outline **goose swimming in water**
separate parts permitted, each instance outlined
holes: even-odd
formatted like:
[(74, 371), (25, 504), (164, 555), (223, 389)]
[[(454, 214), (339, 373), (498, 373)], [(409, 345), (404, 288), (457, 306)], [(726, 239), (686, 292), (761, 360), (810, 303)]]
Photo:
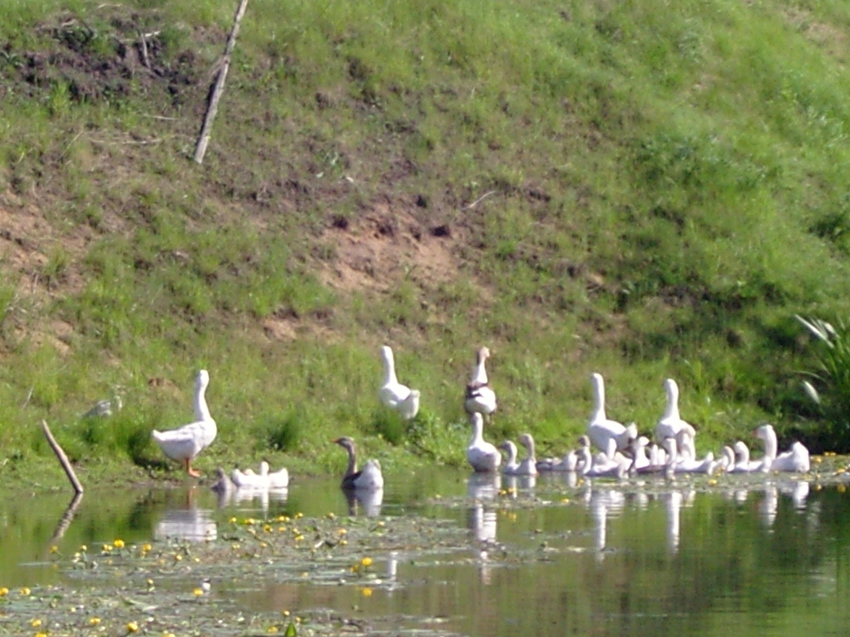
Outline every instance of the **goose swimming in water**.
[(486, 369), (486, 360), (491, 356), (488, 347), (482, 347), (478, 350), (476, 362), (470, 382), (467, 384), (464, 402), (464, 407), (469, 414), (478, 413), (484, 416), (488, 416), (495, 412), (497, 405), (495, 392), (489, 385), (489, 381)]
[(467, 447), (467, 458), (474, 471), (479, 472), (488, 472), (495, 471), (499, 466), (501, 462), (501, 455), (497, 448), (492, 444), (483, 440), (483, 416), (478, 412), (473, 412), (470, 416), (473, 432), (471, 440)]
[(524, 476), (538, 476), (537, 463), (535, 449), (535, 444), (532, 436), (528, 433), (524, 433), (519, 436), (518, 441), (526, 448), (527, 452), (526, 457), (520, 462), (515, 475)]
[(734, 467), (728, 473), (749, 473), (769, 470), (769, 466), (767, 466), (763, 460), (750, 460), (750, 452), (748, 446), (743, 441), (739, 440), (734, 443), (733, 448), (735, 455)]
[(216, 423), (211, 416), (205, 397), (205, 392), (209, 383), (209, 373), (205, 370), (200, 370), (197, 375), (195, 386), (194, 408), (196, 421), (175, 429), (161, 432), (157, 430), (152, 430), (152, 436), (167, 457), (184, 464), (188, 475), (195, 477), (200, 477), (200, 473), (192, 468), (191, 464), (193, 459), (205, 448), (213, 442), (217, 433)]
[(594, 409), (587, 427), (587, 435), (593, 444), (610, 458), (614, 457), (616, 451), (622, 451), (627, 449), (631, 440), (637, 437), (637, 428), (633, 423), (628, 426), (607, 418), (605, 407), (605, 390), (603, 377), (598, 373), (592, 373), (591, 378), (594, 394)]
[(259, 473), (255, 473), (251, 470), (247, 470), (243, 472), (236, 468), (231, 472), (231, 479), (234, 485), (239, 488), (273, 489), (288, 488), (289, 478), (288, 470), (284, 468), (274, 472), (270, 472), (268, 463), (265, 460), (260, 463)]
[(384, 367), (384, 380), (379, 392), (379, 397), (382, 403), (388, 407), (396, 410), (406, 421), (414, 418), (418, 412), (420, 401), (420, 392), (398, 382), (395, 369), (393, 350), (385, 345), (380, 348)]
[(517, 459), (518, 453), (516, 445), (510, 440), (504, 440), (498, 447), (506, 452), (505, 462), (502, 467), (502, 473), (506, 475), (517, 475), (517, 471), (519, 468), (519, 463)]
[(801, 442), (794, 442), (788, 451), (777, 455), (778, 444), (776, 434), (772, 425), (766, 424), (755, 429), (755, 436), (759, 438), (764, 442), (765, 450), (765, 467), (772, 471), (785, 472), (808, 472), (810, 468), (810, 457), (808, 449)]
[(379, 461), (375, 459), (368, 460), (361, 471), (357, 471), (356, 446), (352, 438), (344, 436), (332, 441), (348, 451), (348, 465), (341, 484), (343, 489), (374, 490), (383, 488), (384, 482)]

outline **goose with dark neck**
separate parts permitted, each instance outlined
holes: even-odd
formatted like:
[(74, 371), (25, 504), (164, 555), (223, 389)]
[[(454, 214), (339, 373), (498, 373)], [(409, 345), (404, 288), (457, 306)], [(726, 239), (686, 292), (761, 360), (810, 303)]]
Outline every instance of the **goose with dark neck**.
[(347, 436), (343, 436), (332, 441), (348, 451), (348, 464), (341, 485), (343, 489), (373, 490), (382, 489), (384, 485), (384, 481), (379, 461), (375, 459), (368, 460), (361, 471), (357, 469), (356, 446), (354, 440)]

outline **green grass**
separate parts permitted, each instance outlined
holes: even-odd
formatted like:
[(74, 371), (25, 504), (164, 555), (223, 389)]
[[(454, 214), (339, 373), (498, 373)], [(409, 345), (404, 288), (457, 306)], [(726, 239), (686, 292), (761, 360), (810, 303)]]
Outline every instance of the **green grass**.
[[(205, 164), (190, 162), (212, 75), (236, 7), (207, 2), (0, 2), (0, 97), (6, 105), (0, 127), (0, 207), (11, 228), (1, 245), (0, 334), (5, 366), (0, 372), (0, 440), (14, 462), (31, 462), (46, 452), (32, 428), (43, 417), (55, 424), (79, 463), (105, 457), (146, 466), (159, 457), (143, 434), (151, 428), (181, 424), (191, 416), (191, 376), (202, 365), (211, 371), (210, 404), (220, 424), (221, 445), (205, 461), (240, 464), (268, 450), (317, 470), (338, 470), (339, 452), (327, 440), (343, 433), (364, 439), (364, 451), (462, 464), (466, 429), (460, 399), (478, 345), (492, 348), (491, 375), (501, 400), (492, 438), (533, 431), (544, 449), (559, 453), (580, 433), (590, 412), (589, 373), (598, 370), (610, 381), (611, 416), (651, 429), (663, 408), (662, 380), (674, 376), (682, 388), (682, 415), (699, 425), (699, 445), (715, 447), (770, 419), (784, 436), (803, 435), (823, 449), (847, 444), (830, 436), (833, 418), (809, 404), (799, 381), (820, 364), (795, 314), (839, 322), (848, 314), (850, 191), (847, 187), (850, 87), (844, 82), (850, 9), (840, 2), (703, 3), (505, 2), (252, 2), (243, 23)], [(386, 342), (395, 347), (401, 379), (423, 391), (424, 415), (409, 427), (380, 412), (375, 395), (381, 372), (376, 348)], [(79, 421), (79, 414), (118, 383), (129, 392), (125, 411), (108, 427)], [(414, 255), (439, 243), (446, 247), (448, 275), (432, 278)], [(395, 250), (400, 263), (385, 266), (373, 261), (377, 249)], [(360, 283), (335, 286), (334, 272), (350, 267)], [(344, 239), (373, 241), (352, 261)], [(146, 33), (150, 68), (142, 62), (140, 33)], [(166, 378), (168, 391), (148, 385), (152, 378)]]

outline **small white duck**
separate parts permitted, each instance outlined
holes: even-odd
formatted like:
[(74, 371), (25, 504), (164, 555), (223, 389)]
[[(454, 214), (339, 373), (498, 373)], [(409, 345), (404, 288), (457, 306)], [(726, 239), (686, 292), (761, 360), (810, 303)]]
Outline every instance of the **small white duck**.
[(510, 440), (504, 440), (498, 447), (506, 452), (505, 462), (502, 467), (502, 473), (506, 475), (517, 475), (517, 471), (519, 468), (519, 463), (517, 459), (518, 453), (516, 445)]
[(384, 345), (380, 349), (384, 367), (384, 380), (379, 392), (379, 397), (382, 403), (388, 407), (396, 410), (406, 421), (414, 418), (418, 412), (420, 403), (420, 391), (399, 383), (396, 375), (393, 350), (388, 346)]
[(630, 440), (637, 438), (637, 427), (633, 422), (628, 426), (607, 418), (605, 408), (605, 391), (603, 377), (598, 373), (592, 373), (591, 378), (594, 394), (594, 410), (588, 423), (587, 434), (593, 444), (610, 458), (614, 457), (616, 451), (623, 451), (629, 447)]
[(357, 471), (356, 448), (353, 439), (347, 436), (343, 436), (332, 441), (348, 451), (348, 465), (341, 484), (343, 489), (372, 490), (383, 489), (384, 481), (379, 461), (375, 459), (368, 460), (361, 471)]
[(274, 472), (270, 472), (269, 464), (264, 460), (260, 462), (259, 473), (255, 473), (249, 469), (244, 472), (240, 471), (238, 468), (234, 468), (231, 474), (231, 479), (234, 485), (238, 488), (277, 489), (288, 487), (289, 481), (288, 469), (284, 468)]
[(464, 402), (464, 407), (468, 413), (479, 413), (483, 416), (490, 416), (497, 408), (496, 394), (489, 385), (489, 381), (486, 369), (486, 360), (491, 356), (488, 347), (482, 347), (478, 350), (476, 362), (470, 382), (467, 384)]
[(535, 444), (532, 436), (528, 433), (523, 433), (518, 437), (519, 442), (526, 448), (527, 452), (526, 457), (520, 462), (515, 475), (524, 476), (537, 476), (539, 473), (537, 467), (537, 463), (535, 449)]
[(209, 382), (209, 375), (207, 371), (202, 369), (197, 374), (195, 386), (194, 408), (196, 421), (173, 430), (164, 431), (152, 430), (152, 436), (165, 454), (170, 459), (184, 463), (187, 473), (194, 477), (200, 477), (200, 473), (192, 468), (191, 464), (193, 459), (205, 448), (213, 442), (217, 433), (216, 421), (211, 416), (205, 397), (205, 392)]
[(476, 472), (491, 472), (497, 470), (501, 462), (501, 455), (497, 448), (492, 444), (483, 440), (483, 415), (479, 412), (475, 411), (470, 414), (470, 420), (472, 425), (473, 431), (472, 437), (467, 448), (467, 460)]
[(765, 457), (764, 461), (766, 468), (769, 463), (769, 470), (780, 472), (808, 472), (810, 468), (810, 457), (808, 449), (801, 442), (794, 442), (788, 451), (777, 455), (778, 444), (775, 430), (771, 424), (765, 424), (755, 429), (755, 436), (764, 442), (765, 450)]

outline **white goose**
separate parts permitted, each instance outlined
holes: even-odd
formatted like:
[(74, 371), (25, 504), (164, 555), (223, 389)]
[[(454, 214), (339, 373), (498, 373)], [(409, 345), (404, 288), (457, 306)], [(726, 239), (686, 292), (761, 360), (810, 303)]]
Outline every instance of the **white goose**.
[(765, 466), (769, 465), (769, 470), (781, 472), (808, 472), (810, 468), (809, 450), (801, 442), (795, 442), (791, 445), (790, 450), (777, 455), (777, 439), (775, 431), (772, 425), (766, 424), (755, 429), (755, 436), (764, 441), (765, 451)]
[(487, 417), (496, 410), (497, 406), (495, 391), (489, 386), (489, 381), (486, 369), (486, 360), (491, 356), (488, 347), (482, 347), (478, 350), (476, 362), (471, 379), (466, 388), (464, 403), (465, 408), (468, 413), (479, 413)]
[[(713, 452), (708, 452), (702, 460), (698, 459), (693, 455), (692, 448), (692, 439), (687, 431), (684, 430), (679, 433), (682, 438), (684, 446), (675, 466), (675, 473), (698, 473), (712, 475), (720, 463), (715, 460)], [(675, 441), (676, 437), (669, 440)]]
[(720, 469), (728, 473), (732, 473), (734, 471), (736, 459), (735, 457), (735, 453), (732, 447), (728, 445), (724, 445), (721, 451)]
[(418, 412), (420, 401), (420, 391), (408, 387), (398, 382), (396, 374), (393, 351), (389, 346), (384, 345), (380, 349), (384, 367), (384, 380), (379, 392), (379, 397), (382, 403), (388, 407), (396, 410), (406, 421), (414, 418)]
[(375, 459), (368, 460), (362, 470), (357, 471), (356, 446), (352, 438), (344, 436), (331, 441), (341, 446), (348, 452), (348, 464), (341, 485), (344, 490), (356, 489), (361, 490), (374, 490), (383, 489), (384, 481), (379, 461)]
[(588, 436), (582, 436), (580, 439), (581, 447), (579, 451), (579, 457), (580, 473), (585, 477), (610, 477), (623, 478), (626, 474), (632, 461), (619, 453), (615, 453), (615, 457), (610, 457), (603, 452), (599, 453), (594, 457), (591, 456), (590, 445), (590, 440)]
[(537, 463), (535, 449), (535, 444), (532, 436), (528, 433), (524, 433), (519, 436), (518, 441), (527, 449), (527, 455), (519, 464), (516, 475), (525, 476), (537, 476), (539, 473), (537, 467)]
[[(696, 433), (692, 425), (681, 419), (678, 405), (679, 391), (678, 385), (674, 379), (669, 378), (664, 381), (667, 398), (666, 408), (662, 416), (656, 426), (655, 432), (657, 441), (661, 444), (665, 439), (673, 437), (677, 439), (677, 448), (681, 450), (686, 446), (684, 441), (680, 435), (682, 431), (686, 431), (691, 437), (691, 443), (694, 440)], [(695, 453), (695, 449), (691, 449)]]
[(637, 427), (632, 423), (627, 427), (616, 421), (607, 418), (605, 408), (605, 391), (603, 377), (598, 373), (593, 373), (591, 377), (594, 393), (594, 410), (588, 425), (587, 434), (593, 444), (610, 458), (614, 457), (615, 452), (627, 449), (631, 440), (637, 437)]
[(207, 371), (202, 369), (197, 374), (195, 386), (194, 408), (196, 421), (173, 430), (161, 432), (157, 430), (152, 430), (152, 436), (165, 454), (170, 459), (184, 463), (187, 473), (194, 477), (200, 477), (200, 473), (192, 468), (191, 462), (201, 451), (212, 443), (217, 433), (217, 426), (211, 415), (205, 399), (205, 392), (209, 382), (209, 375)]
[(570, 450), (561, 458), (543, 458), (537, 461), (536, 469), (540, 472), (576, 472), (578, 467), (579, 455), (576, 450)]
[(504, 440), (498, 447), (507, 453), (503, 467), (502, 465), (502, 473), (506, 475), (516, 475), (519, 468), (519, 463), (517, 459), (518, 453), (516, 445), (510, 440)]
[(499, 466), (501, 462), (501, 455), (497, 448), (492, 444), (483, 440), (483, 417), (481, 413), (477, 412), (473, 412), (470, 416), (473, 432), (470, 442), (467, 448), (467, 460), (476, 472), (491, 472), (496, 470)]
[(733, 447), (735, 455), (735, 459), (734, 466), (730, 473), (750, 473), (764, 471), (769, 471), (769, 466), (762, 460), (750, 460), (750, 452), (748, 447), (743, 441), (739, 440), (734, 443)]
[(236, 468), (234, 468), (231, 474), (231, 479), (234, 485), (238, 488), (277, 489), (288, 487), (289, 481), (288, 469), (284, 468), (274, 472), (270, 472), (268, 463), (265, 460), (260, 463), (259, 473), (255, 473), (250, 469), (243, 472)]

